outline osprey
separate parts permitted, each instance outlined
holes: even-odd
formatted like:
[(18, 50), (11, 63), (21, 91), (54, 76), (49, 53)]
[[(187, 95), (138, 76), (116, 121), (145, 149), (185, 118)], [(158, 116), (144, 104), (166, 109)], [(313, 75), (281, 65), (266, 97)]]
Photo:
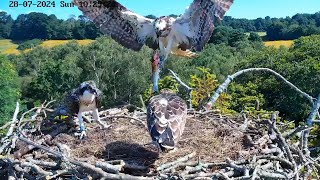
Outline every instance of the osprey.
[(187, 112), (187, 105), (185, 101), (170, 90), (165, 89), (161, 90), (161, 94), (158, 95), (151, 98), (147, 108), (147, 123), (149, 132), (153, 141), (162, 151), (175, 149), (176, 146), (184, 130), (186, 122)]
[(66, 97), (66, 101), (67, 111), (72, 115), (77, 115), (79, 122), (80, 129), (80, 134), (77, 133), (76, 135), (80, 135), (80, 139), (82, 139), (85, 135), (86, 137), (86, 129), (83, 120), (83, 113), (88, 111), (92, 111), (93, 117), (103, 129), (110, 127), (106, 125), (100, 121), (100, 119), (98, 109), (101, 105), (102, 93), (96, 86), (95, 82), (93, 81), (86, 81), (82, 83), (81, 83), (79, 87), (75, 89)]
[[(191, 52), (194, 51), (198, 52), (201, 51), (209, 40), (214, 30), (214, 23), (219, 19), (220, 21), (233, 3), (233, 0), (194, 0), (190, 6), (186, 10), (184, 14), (176, 18), (166, 16), (162, 16), (154, 20), (135, 13), (131, 11), (116, 1), (114, 0), (97, 0), (96, 3), (92, 3), (92, 0), (73, 0), (73, 3), (100, 28), (101, 32), (112, 37), (116, 41), (125, 47), (138, 52), (144, 44), (155, 50), (160, 49), (160, 59), (158, 68), (163, 68), (165, 61), (170, 53), (189, 57), (193, 57), (197, 54)], [(159, 69), (153, 72), (153, 92), (158, 91), (158, 81), (154, 81), (154, 79), (158, 79), (160, 71)]]

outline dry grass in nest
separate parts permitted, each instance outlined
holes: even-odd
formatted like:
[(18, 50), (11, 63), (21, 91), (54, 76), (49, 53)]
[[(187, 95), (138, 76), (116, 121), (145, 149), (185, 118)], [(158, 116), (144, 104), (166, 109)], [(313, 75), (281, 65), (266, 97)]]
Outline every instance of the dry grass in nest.
[(86, 158), (92, 160), (104, 159), (107, 160), (114, 160), (121, 159), (132, 164), (148, 166), (153, 167), (165, 163), (173, 161), (180, 157), (184, 156), (193, 152), (197, 152), (197, 158), (203, 161), (210, 162), (218, 162), (223, 161), (228, 157), (234, 160), (238, 158), (237, 152), (241, 151), (243, 147), (242, 145), (243, 137), (239, 132), (233, 129), (223, 128), (213, 124), (206, 120), (188, 118), (185, 130), (179, 143), (177, 151), (166, 153), (162, 153), (158, 154), (157, 149), (154, 145), (143, 145), (151, 142), (151, 139), (146, 129), (136, 122), (132, 123), (127, 119), (120, 119), (113, 121), (111, 129), (103, 130), (99, 129), (98, 124), (86, 124), (88, 127), (87, 138), (84, 140), (80, 140), (72, 134), (61, 134), (56, 137), (54, 141), (66, 144), (70, 147), (72, 156), (76, 158)]

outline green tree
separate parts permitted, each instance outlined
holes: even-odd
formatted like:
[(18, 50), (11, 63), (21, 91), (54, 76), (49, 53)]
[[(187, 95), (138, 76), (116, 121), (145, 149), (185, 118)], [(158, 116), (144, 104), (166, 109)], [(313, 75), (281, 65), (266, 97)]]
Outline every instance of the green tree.
[(2, 125), (6, 122), (10, 120), (11, 120), (13, 113), (15, 109), (16, 102), (17, 102), (20, 96), (20, 90), (19, 90), (17, 82), (18, 78), (17, 73), (14, 66), (3, 56), (0, 56), (0, 125)]
[(7, 12), (1, 11), (0, 14), (0, 38), (9, 38), (10, 36), (12, 26), (14, 21), (11, 16)]

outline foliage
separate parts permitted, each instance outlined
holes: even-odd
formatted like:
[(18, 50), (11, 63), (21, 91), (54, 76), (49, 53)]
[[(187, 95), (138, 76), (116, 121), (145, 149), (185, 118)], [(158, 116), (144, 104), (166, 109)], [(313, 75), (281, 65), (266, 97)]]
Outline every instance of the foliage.
[(232, 100), (230, 103), (230, 108), (238, 112), (242, 111), (249, 107), (253, 107), (254, 109), (259, 110), (261, 105), (262, 107), (265, 102), (264, 95), (259, 92), (259, 88), (258, 85), (253, 83), (249, 81), (243, 84), (236, 83), (232, 83), (229, 87), (228, 90), (228, 94), (230, 94), (232, 98)]
[(250, 41), (257, 42), (262, 42), (262, 38), (261, 37), (258, 33), (252, 32), (249, 34), (248, 40)]
[[(320, 92), (318, 84), (320, 84), (320, 64), (319, 44), (320, 36), (302, 37), (294, 42), (298, 43), (291, 48), (287, 48), (281, 47), (278, 49), (268, 47), (258, 51), (254, 52), (244, 60), (238, 64), (237, 69), (240, 69), (256, 67), (264, 67), (272, 69), (279, 73), (302, 90), (314, 97), (317, 97)], [(241, 78), (240, 82), (246, 82), (250, 81), (258, 86), (258, 90), (264, 95), (266, 102), (263, 107), (264, 109), (271, 110), (278, 110), (281, 116), (285, 117), (287, 119), (301, 121), (306, 118), (310, 111), (310, 106), (309, 101), (281, 81), (280, 81), (270, 74), (262, 73), (257, 73), (253, 74), (249, 74)]]
[(14, 66), (3, 56), (0, 56), (0, 125), (2, 125), (6, 122), (10, 120), (12, 117), (13, 112), (15, 109), (16, 103), (19, 99), (20, 95), (19, 89), (17, 85), (17, 77), (18, 79), (17, 73)]
[[(14, 40), (22, 40), (41, 39), (45, 40), (50, 39), (62, 40), (71, 39), (94, 39), (102, 34), (101, 33), (98, 28), (85, 16), (81, 15), (77, 17), (73, 16), (66, 20), (57, 19), (56, 15), (47, 15), (42, 13), (32, 12), (28, 14), (22, 14), (18, 16), (16, 20), (13, 20), (10, 15), (5, 12), (0, 12), (0, 38), (10, 38)], [(251, 20), (242, 18), (240, 19), (233, 18), (229, 16), (225, 16), (223, 22), (216, 22), (217, 27), (222, 26), (227, 27), (230, 29), (235, 29), (239, 32), (267, 32), (266, 39), (273, 40), (292, 40), (304, 36), (315, 34), (320, 34), (320, 12), (313, 14), (297, 14), (291, 17), (281, 18), (272, 18), (268, 17), (255, 19)], [(222, 35), (216, 40), (220, 43), (225, 41)], [(146, 16), (147, 18), (156, 19), (157, 17), (151, 14)], [(168, 16), (176, 18), (176, 14), (171, 14)], [(236, 37), (240, 37), (237, 34)]]
[(42, 42), (42, 40), (38, 39), (32, 39), (34, 40), (29, 40), (24, 42), (20, 44), (19, 45), (17, 49), (20, 50), (30, 49), (35, 47), (41, 44)]
[(315, 34), (320, 34), (320, 22), (319, 24), (320, 12), (313, 14), (297, 14), (290, 18), (283, 19), (283, 18), (278, 19), (274, 19), (270, 25), (271, 26), (268, 26), (266, 30), (268, 39), (271, 40), (292, 40), (303, 36), (307, 36)]
[(150, 59), (150, 50), (145, 49), (138, 53), (124, 48), (109, 38), (99, 38), (95, 41), (87, 46), (80, 46), (76, 41), (49, 49), (37, 47), (30, 51), (19, 56), (10, 56), (10, 59), (16, 64), (20, 78), (21, 85), (23, 96), (27, 101), (32, 102), (41, 101), (52, 98), (62, 100), (65, 94), (70, 91), (84, 81), (92, 79), (96, 81), (103, 92), (105, 96), (104, 103), (105, 106), (111, 106), (119, 104), (139, 102), (139, 94), (143, 94), (148, 83), (149, 77), (151, 73)]
[(28, 14), (20, 14), (14, 22), (13, 22), (11, 27), (10, 38), (14, 40), (19, 40), (42, 39), (44, 40), (49, 39), (57, 39), (61, 40), (70, 39), (93, 39), (101, 35), (98, 29), (89, 19), (82, 15), (80, 15), (77, 20), (73, 17), (66, 20), (60, 20), (54, 15), (48, 15), (41, 13), (36, 12), (32, 12)]
[[(199, 73), (192, 75), (191, 76), (190, 87), (193, 88), (192, 93), (192, 103), (193, 107), (197, 108), (207, 101), (211, 96), (214, 91), (218, 88), (219, 84), (216, 78), (216, 75), (212, 74), (208, 68), (204, 68), (198, 67)], [(230, 104), (229, 100), (231, 99), (229, 95), (223, 93), (218, 99), (216, 107), (224, 112), (225, 112), (230, 108)]]
[(11, 14), (10, 16), (7, 12), (3, 11), (0, 11), (0, 39), (6, 39), (10, 37), (10, 35), (12, 27), (14, 21), (11, 16)]
[[(158, 86), (159, 84), (159, 89), (161, 92), (161, 89), (170, 89), (174, 92), (178, 94), (179, 93), (179, 89), (180, 85), (174, 78), (174, 77), (168, 75), (164, 77), (159, 79)], [(145, 103), (147, 103), (151, 97), (155, 95), (156, 94), (152, 94), (152, 84), (150, 84), (148, 89), (144, 92), (144, 99)]]
[[(76, 87), (83, 81), (91, 79), (98, 81), (99, 88), (104, 92), (104, 107), (110, 107), (116, 105), (130, 103), (140, 105), (139, 95), (143, 95), (146, 101), (151, 95), (151, 72), (150, 59), (152, 52), (149, 48), (145, 47), (139, 52), (129, 50), (107, 37), (102, 37), (87, 46), (81, 46), (75, 42), (49, 49), (40, 46), (18, 56), (10, 55), (10, 61), (16, 64), (23, 100), (30, 102), (53, 98), (61, 99), (65, 93)], [(319, 58), (320, 37), (316, 36), (304, 37), (296, 40), (294, 45), (290, 48), (281, 47), (278, 49), (270, 47), (264, 47), (261, 42), (249, 41), (247, 35), (243, 41), (241, 35), (232, 42), (233, 46), (222, 43), (207, 45), (203, 51), (199, 53), (199, 57), (191, 59), (170, 55), (166, 63), (165, 68), (161, 73), (160, 88), (162, 83), (169, 87), (176, 82), (170, 76), (166, 77), (169, 73), (166, 69), (173, 69), (185, 83), (194, 82), (194, 87), (203, 86), (208, 84), (205, 73), (197, 68), (209, 69), (209, 74), (215, 75), (209, 80), (215, 82), (214, 88), (210, 86), (206, 93), (212, 93), (220, 83), (224, 81), (227, 76), (241, 69), (256, 67), (266, 67), (275, 70), (304, 91), (315, 97), (320, 93), (320, 88), (316, 85), (320, 83)], [(221, 109), (240, 111), (246, 108), (252, 108), (256, 97), (260, 102), (260, 110), (269, 111), (279, 110), (281, 117), (290, 120), (302, 121), (308, 115), (310, 108), (308, 101), (275, 77), (265, 73), (251, 73), (240, 77), (235, 84), (230, 86), (225, 100), (220, 101), (230, 103), (219, 107)], [(185, 99), (189, 98), (186, 91), (180, 85), (178, 94)], [(201, 97), (196, 94), (193, 96), (200, 99), (194, 101), (195, 106), (208, 94), (201, 94)]]

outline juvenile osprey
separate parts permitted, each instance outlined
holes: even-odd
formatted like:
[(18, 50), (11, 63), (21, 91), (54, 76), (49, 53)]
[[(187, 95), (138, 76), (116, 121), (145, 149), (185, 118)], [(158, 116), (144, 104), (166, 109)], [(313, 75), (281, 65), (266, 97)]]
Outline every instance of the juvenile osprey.
[(154, 143), (156, 143), (159, 148), (163, 151), (167, 150), (171, 150), (175, 148), (184, 130), (186, 122), (187, 112), (187, 105), (185, 101), (170, 90), (161, 90), (161, 94), (158, 95), (151, 98), (149, 104), (147, 108), (147, 123), (149, 132)]
[(98, 113), (98, 109), (101, 105), (102, 93), (96, 86), (95, 82), (93, 81), (86, 81), (82, 83), (81, 83), (79, 87), (75, 89), (67, 96), (66, 101), (67, 109), (68, 113), (72, 115), (76, 114), (79, 120), (80, 132), (80, 139), (82, 139), (85, 135), (86, 137), (86, 129), (83, 120), (83, 112), (92, 111), (94, 120), (96, 120), (102, 128), (106, 128), (110, 127), (106, 125), (100, 121), (100, 118)]
[[(153, 49), (160, 49), (160, 61), (158, 67), (163, 68), (165, 61), (170, 53), (171, 52), (178, 55), (192, 57), (196, 54), (190, 51), (201, 51), (210, 38), (214, 29), (214, 23), (219, 19), (220, 21), (233, 3), (233, 0), (194, 0), (190, 6), (186, 10), (184, 14), (176, 18), (166, 16), (162, 16), (154, 20), (135, 13), (126, 8), (115, 0), (98, 0), (93, 3), (92, 0), (73, 0), (74, 4), (99, 27), (102, 32), (110, 36), (124, 47), (137, 51), (141, 49), (143, 45), (146, 45)], [(153, 81), (153, 92), (158, 91), (158, 86), (157, 82)], [(153, 72), (154, 79), (158, 79), (160, 70)]]

